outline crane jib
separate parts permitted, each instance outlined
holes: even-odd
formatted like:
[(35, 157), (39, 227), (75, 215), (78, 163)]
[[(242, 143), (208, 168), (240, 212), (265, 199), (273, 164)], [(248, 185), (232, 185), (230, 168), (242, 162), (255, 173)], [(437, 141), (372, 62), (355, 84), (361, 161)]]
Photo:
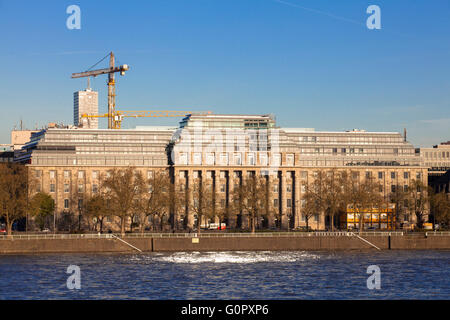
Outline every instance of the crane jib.
[(101, 69), (90, 71), (83, 72), (79, 73), (73, 73), (71, 77), (71, 78), (75, 78), (88, 77), (92, 76), (94, 77), (99, 75), (112, 73), (128, 71), (129, 70), (129, 66), (127, 65), (123, 65), (125, 66), (120, 66), (118, 67)]

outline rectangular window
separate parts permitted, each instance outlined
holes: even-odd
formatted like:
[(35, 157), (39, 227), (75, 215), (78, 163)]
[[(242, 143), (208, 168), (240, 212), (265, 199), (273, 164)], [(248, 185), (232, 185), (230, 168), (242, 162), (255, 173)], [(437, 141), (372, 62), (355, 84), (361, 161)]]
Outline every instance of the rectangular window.
[(78, 171), (78, 179), (83, 179), (84, 177), (84, 171)]
[(97, 184), (93, 184), (92, 187), (92, 191), (93, 193), (97, 193), (98, 191), (98, 185)]
[(417, 179), (421, 179), (421, 173), (419, 172), (417, 172), (416, 177)]
[(194, 153), (194, 157), (193, 161), (194, 159), (194, 164), (199, 165), (202, 163), (202, 154), (200, 153)]
[(395, 179), (396, 175), (395, 172), (391, 172), (391, 179)]
[(396, 192), (396, 185), (391, 185), (391, 192), (394, 193)]
[(152, 179), (154, 175), (153, 176), (153, 172), (154, 171), (151, 170), (147, 171), (147, 179)]
[(287, 207), (290, 208), (292, 207), (292, 199), (287, 199)]
[(64, 199), (64, 209), (69, 209), (69, 199)]
[(267, 156), (266, 154), (260, 154), (260, 163), (262, 166), (266, 166), (268, 165)]
[(70, 191), (70, 185), (68, 184), (64, 184), (64, 193), (69, 193)]
[(215, 163), (215, 154), (213, 153), (209, 153), (211, 154), (207, 154), (207, 158), (206, 160), (208, 165), (214, 165)]
[(96, 178), (97, 180), (99, 176), (99, 172), (97, 171), (93, 171), (92, 174), (92, 179), (96, 180)]
[(248, 165), (255, 165), (254, 153), (253, 155), (252, 153), (247, 155), (248, 159), (247, 158), (248, 162)]
[(274, 207), (278, 207), (278, 199), (274, 199), (273, 201), (274, 205)]
[(273, 154), (273, 165), (277, 165), (275, 166), (281, 165), (281, 155), (279, 154)]
[(383, 179), (383, 172), (378, 172), (378, 177), (379, 179)]
[(302, 179), (306, 179), (308, 174), (307, 171), (301, 171), (301, 177)]
[(404, 185), (404, 192), (408, 192), (408, 185)]
[(50, 184), (50, 192), (53, 193), (55, 192), (55, 184)]
[(55, 179), (56, 173), (55, 175), (55, 170), (54, 172), (53, 170), (49, 172), (50, 178), (51, 179)]
[(36, 170), (35, 173), (36, 178), (40, 178), (42, 174), (42, 171), (40, 170)]
[(404, 172), (404, 179), (408, 179), (409, 177), (409, 172)]
[(241, 165), (241, 154), (234, 154), (234, 164), (237, 165)]
[(70, 171), (66, 171), (68, 170), (64, 171), (64, 178), (68, 179), (69, 177), (70, 179)]
[(294, 155), (292, 154), (288, 154), (286, 157), (287, 165), (292, 166), (294, 165)]
[(228, 154), (221, 154), (221, 164), (224, 165), (228, 165)]
[(286, 187), (286, 191), (289, 192), (293, 191), (292, 190), (292, 189), (291, 185), (287, 185)]
[(83, 193), (84, 191), (84, 185), (83, 184), (79, 184), (78, 187), (78, 193)]
[(187, 155), (186, 153), (181, 153), (180, 152), (179, 157), (180, 164), (186, 164), (184, 165), (188, 164), (188, 160)]
[(220, 188), (220, 192), (225, 192), (226, 186), (225, 184), (222, 184)]
[(274, 193), (278, 193), (278, 184), (275, 184), (273, 187), (273, 191)]

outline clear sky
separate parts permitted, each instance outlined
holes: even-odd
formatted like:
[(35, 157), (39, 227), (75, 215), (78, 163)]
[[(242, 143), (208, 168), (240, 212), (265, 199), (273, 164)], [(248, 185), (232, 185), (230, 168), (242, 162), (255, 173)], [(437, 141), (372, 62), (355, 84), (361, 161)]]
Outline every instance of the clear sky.
[[(1, 69), (0, 84), (0, 143), (9, 143), (11, 129), (22, 120), (27, 128), (41, 127), (48, 122), (73, 123), (73, 92), (85, 88), (86, 79), (70, 79), (71, 73), (85, 71), (112, 50), (121, 64), (130, 64), (131, 70), (117, 81), (117, 110), (210, 110), (216, 113), (275, 113), (280, 127), (313, 127), (317, 130), (344, 130), (358, 128), (373, 131), (408, 131), (408, 139), (416, 146), (430, 146), (450, 139), (450, 0), (421, 1), (407, 0), (371, 1), (349, 0), (217, 0), (79, 1), (20, 1), (0, 0)], [(177, 125), (177, 118), (164, 119), (149, 118), (140, 120), (125, 119), (122, 127), (129, 128), (138, 125)], [(68, 30), (66, 8), (73, 3), (81, 7), (81, 30)], [(381, 30), (369, 30), (366, 26), (368, 5), (378, 5), (381, 10)], [(106, 76), (98, 76), (90, 85), (99, 92), (99, 110), (106, 113)]]

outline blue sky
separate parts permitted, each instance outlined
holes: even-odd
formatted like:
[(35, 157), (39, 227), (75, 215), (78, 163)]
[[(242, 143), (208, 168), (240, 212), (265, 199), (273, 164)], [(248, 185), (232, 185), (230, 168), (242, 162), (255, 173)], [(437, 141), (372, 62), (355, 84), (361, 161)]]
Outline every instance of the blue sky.
[[(378, 1), (270, 0), (160, 0), (138, 1), (18, 1), (0, 0), (1, 69), (0, 86), (0, 143), (9, 143), (10, 130), (22, 120), (28, 128), (40, 127), (49, 122), (73, 123), (73, 92), (86, 86), (86, 79), (70, 79), (71, 73), (84, 71), (113, 50), (120, 63), (130, 64), (131, 70), (117, 81), (117, 110), (210, 110), (216, 113), (275, 113), (280, 127), (313, 127), (317, 130), (342, 130), (358, 128), (374, 131), (408, 131), (408, 140), (417, 146), (430, 146), (450, 139), (450, 2), (446, 0), (423, 1), (403, 0)], [(73, 3), (81, 7), (81, 30), (69, 30), (66, 26), (66, 8)], [(381, 8), (381, 30), (370, 30), (366, 27), (367, 7), (373, 3)], [(177, 119), (155, 119), (125, 119), (122, 127), (129, 128), (138, 125), (177, 125)], [(99, 109), (106, 113), (106, 75), (93, 79), (92, 87), (99, 92)]]

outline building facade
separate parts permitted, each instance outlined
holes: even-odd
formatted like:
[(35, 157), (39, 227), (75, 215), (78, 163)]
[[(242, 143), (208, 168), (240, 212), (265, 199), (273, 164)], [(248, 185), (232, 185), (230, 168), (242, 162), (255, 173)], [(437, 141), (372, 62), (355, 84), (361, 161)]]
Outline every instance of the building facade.
[[(400, 133), (390, 132), (368, 132), (361, 130), (353, 130), (345, 132), (318, 132), (308, 128), (278, 128), (272, 115), (208, 115), (189, 115), (181, 121), (179, 128), (157, 127), (122, 130), (47, 129), (33, 135), (29, 143), (25, 146), (19, 161), (27, 164), (39, 182), (39, 190), (50, 193), (55, 199), (57, 212), (71, 211), (83, 198), (83, 194), (96, 192), (101, 174), (113, 168), (133, 166), (147, 176), (158, 170), (168, 170), (176, 190), (183, 190), (201, 182), (209, 185), (215, 193), (221, 206), (230, 206), (233, 190), (238, 187), (246, 176), (258, 174), (267, 177), (270, 184), (270, 202), (277, 209), (277, 213), (265, 219), (264, 224), (268, 227), (292, 228), (305, 226), (306, 222), (302, 210), (304, 203), (303, 195), (307, 184), (311, 182), (318, 170), (341, 170), (352, 171), (362, 179), (369, 176), (376, 178), (382, 186), (382, 192), (388, 204), (391, 191), (398, 186), (407, 186), (412, 179), (427, 181), (427, 168), (421, 165), (420, 159), (412, 145), (404, 140)], [(193, 227), (196, 220), (195, 213), (187, 206), (176, 213), (176, 217), (188, 227)], [(308, 224), (314, 229), (324, 229), (330, 226), (325, 214), (319, 213)], [(227, 221), (229, 226), (245, 227), (248, 221), (234, 212)]]
[(421, 157), (422, 165), (428, 167), (430, 176), (438, 176), (443, 174), (450, 169), (450, 141), (447, 141), (440, 144), (436, 145), (431, 148), (422, 148), (418, 149)]

